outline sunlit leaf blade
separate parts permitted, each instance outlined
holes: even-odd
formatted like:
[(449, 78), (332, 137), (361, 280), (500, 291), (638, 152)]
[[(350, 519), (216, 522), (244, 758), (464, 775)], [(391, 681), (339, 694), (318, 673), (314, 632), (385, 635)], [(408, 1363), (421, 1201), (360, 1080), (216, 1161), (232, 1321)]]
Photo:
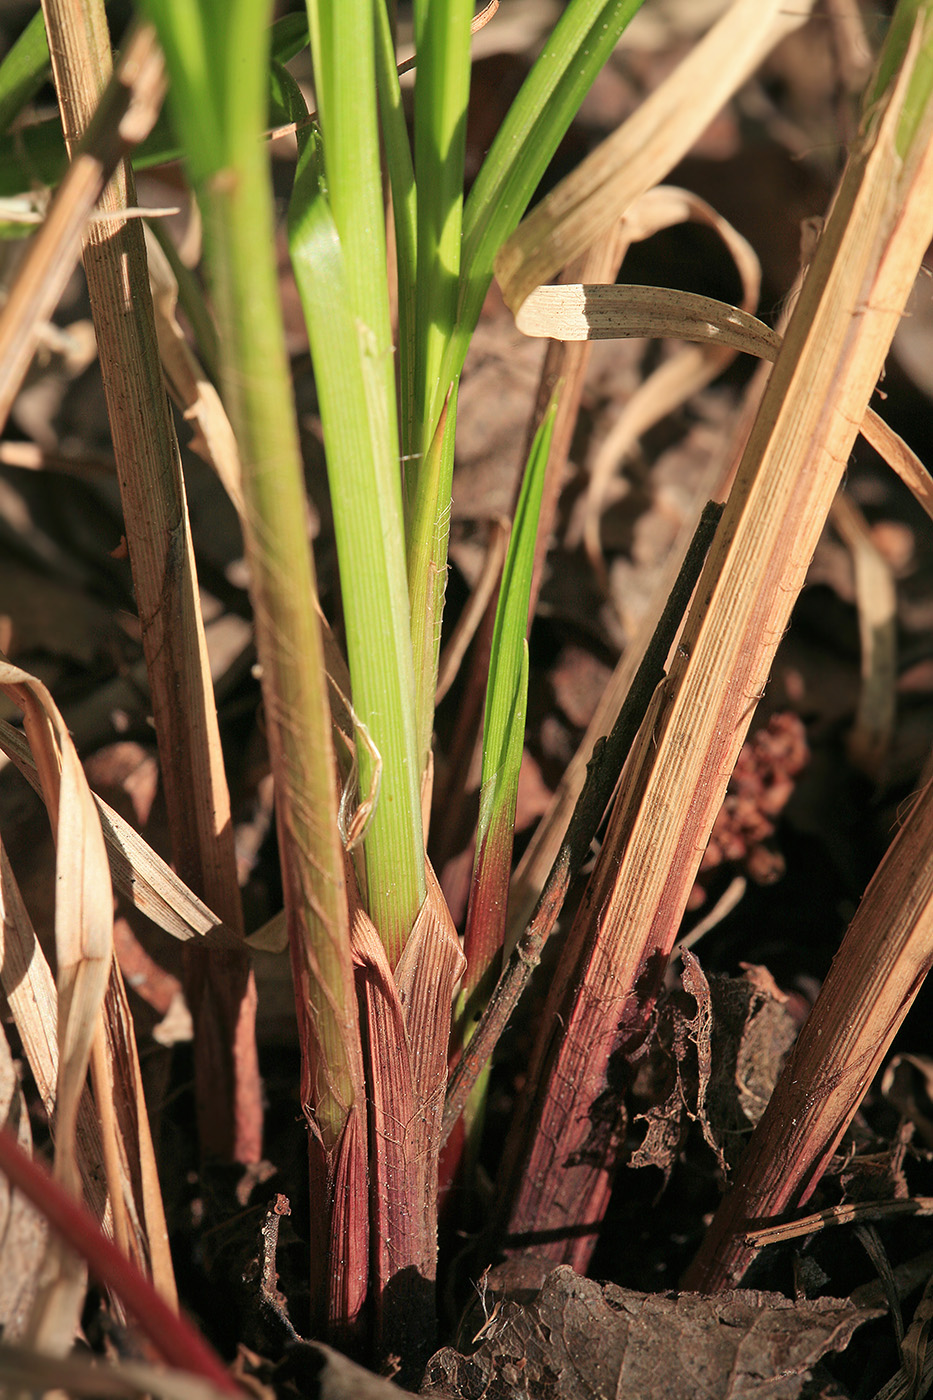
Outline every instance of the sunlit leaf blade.
[(480, 808), (476, 853), (465, 940), (467, 964), (460, 1004), (461, 1014), (476, 1011), (470, 1001), (493, 967), (503, 941), (519, 773), (523, 746), (528, 676), (528, 611), (539, 513), (557, 401), (552, 398), (529, 455), (502, 577), (492, 641), (484, 723)]
[[(346, 257), (323, 184), (322, 147), (318, 133), (311, 133), (302, 156), (289, 216), (292, 261), (308, 329), (325, 434), (355, 709), (368, 727), (383, 764), (379, 799), (366, 840), (367, 893), (384, 919), (374, 921), (391, 946), (390, 961), (396, 962), (411, 926), (403, 929), (404, 911), (387, 909), (387, 881), (400, 896), (407, 884), (412, 887), (406, 903), (423, 900), (417, 893), (418, 863), (424, 884), (418, 764), (414, 759), (414, 694), (407, 581), (403, 570), (401, 494), (398, 480), (377, 469), (375, 450), (385, 455), (387, 422), (373, 422), (375, 399), (366, 377), (371, 357), (354, 310)], [(361, 790), (372, 781), (373, 754), (359, 745)]]

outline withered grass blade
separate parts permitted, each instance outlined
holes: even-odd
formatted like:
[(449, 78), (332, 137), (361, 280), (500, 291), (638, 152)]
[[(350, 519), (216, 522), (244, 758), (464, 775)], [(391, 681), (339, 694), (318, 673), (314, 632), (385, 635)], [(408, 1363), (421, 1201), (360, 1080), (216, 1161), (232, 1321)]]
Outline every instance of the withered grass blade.
[(875, 780), (880, 779), (890, 746), (895, 722), (897, 666), (897, 603), (895, 583), (891, 566), (874, 544), (866, 519), (850, 496), (840, 490), (833, 503), (829, 519), (851, 555), (855, 582), (855, 597), (859, 626), (861, 677), (862, 683), (853, 726), (846, 740), (847, 751), (854, 765)]
[[(196, 937), (215, 948), (240, 948), (240, 939), (186, 885), (125, 819), (96, 794), (92, 794), (100, 816), (114, 887), (140, 911), (165, 931), (182, 942)], [(0, 747), (37, 792), (42, 792), (38, 772), (24, 736), (6, 721), (0, 720)]]
[(80, 761), (60, 714), (45, 686), (21, 669), (5, 661), (0, 662), (0, 684), (5, 694), (23, 709), (25, 729), (42, 782), (42, 792), (55, 839), (56, 855), (55, 937), (57, 966), (57, 1040), (59, 1057), (56, 1096), (56, 1171), (72, 1192), (80, 1189), (75, 1156), (75, 1124), (93, 1040), (96, 1034), (112, 957), (113, 898), (102, 832), (96, 810)]
[[(56, 989), (2, 850), (0, 863), (5, 913), (2, 981), (40, 1092), (52, 1119), (58, 1175), (77, 1194), (83, 1179), (89, 1202), (125, 1251), (145, 1272), (152, 1268), (159, 1289), (174, 1306), (175, 1290), (160, 1191), (143, 1096), (133, 1030), (120, 979), (112, 963), (113, 899), (100, 820), (70, 736), (44, 685), (6, 662), (0, 664), (0, 685), (25, 711), (27, 732), (38, 770), (44, 774), (43, 792), (56, 838), (56, 895), (55, 926), (58, 985)], [(93, 1052), (97, 1114), (88, 1099), (85, 1074)], [(101, 1168), (109, 1191), (109, 1205), (101, 1193)]]
[[(0, 845), (0, 983), (45, 1111), (53, 1124), (58, 1073), (57, 995), (53, 976), (35, 933), (4, 849)], [(105, 1230), (112, 1233), (112, 1219), (100, 1172), (102, 1153), (99, 1124), (89, 1092), (85, 1090), (79, 1107), (77, 1125), (77, 1152), (85, 1199)]]

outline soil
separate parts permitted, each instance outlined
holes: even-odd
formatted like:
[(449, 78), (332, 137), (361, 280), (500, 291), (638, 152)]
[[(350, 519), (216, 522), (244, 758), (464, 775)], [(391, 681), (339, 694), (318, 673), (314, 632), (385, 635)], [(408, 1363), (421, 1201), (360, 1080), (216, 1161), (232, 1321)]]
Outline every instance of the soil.
[[(891, 470), (860, 440), (844, 482), (897, 586), (895, 723), (867, 763), (852, 738), (862, 681), (853, 557), (833, 530), (825, 531), (702, 867), (682, 932), (691, 950), (671, 975), (629, 1104), (628, 1165), (621, 1170), (588, 1280), (531, 1273), (478, 1281), (491, 1259), (466, 1249), (475, 1220), (489, 1210), (497, 1159), (549, 970), (547, 959), (499, 1049), (477, 1203), (446, 1236), (441, 1265), (441, 1336), (474, 1359), (447, 1350), (428, 1370), (428, 1394), (874, 1395), (899, 1368), (898, 1339), (879, 1277), (879, 1256), (898, 1271), (933, 1248), (933, 1224), (915, 1216), (876, 1226), (865, 1240), (844, 1224), (762, 1251), (732, 1302), (703, 1310), (672, 1295), (867, 883), (928, 771), (933, 729), (933, 526)], [(38, 446), (42, 470), (0, 465), (0, 593), (6, 654), (49, 685), (76, 739), (94, 789), (131, 819), (161, 854), (170, 856), (106, 417), (81, 277), (75, 276), (5, 432), (5, 443)], [(580, 543), (586, 481), (595, 453), (629, 394), (671, 347), (628, 340), (595, 346), (531, 640), (531, 699), (515, 853), (520, 856), (650, 599), (678, 529), (731, 460), (743, 397), (755, 367), (740, 363), (646, 434), (615, 474), (598, 525), (605, 569), (595, 569)], [(183, 1302), (225, 1356), (241, 1343), (275, 1363), (291, 1338), (242, 1280), (269, 1203), (287, 1196), (277, 1255), (280, 1288), (297, 1334), (306, 1332), (307, 1165), (298, 1105), (298, 1052), (287, 957), (257, 953), (260, 1055), (266, 1096), (265, 1163), (246, 1181), (236, 1172), (198, 1173), (188, 1017), (182, 1000), (179, 945), (121, 908), (115, 949), (131, 994)], [(762, 263), (761, 317), (774, 322), (798, 269), (801, 220), (824, 214), (855, 113), (827, 4), (715, 121), (669, 182), (697, 192), (749, 239)], [(281, 906), (261, 711), (236, 515), (209, 469), (186, 449), (190, 430), (178, 423), (235, 817), (247, 927), (256, 929)], [(460, 402), (446, 635), (475, 581), (494, 519), (510, 513), (545, 344), (521, 337), (493, 287), (467, 363)], [(922, 990), (809, 1210), (849, 1201), (933, 1195), (930, 990)], [(568, 135), (547, 178), (552, 184), (613, 128), (672, 65), (689, 41), (691, 6), (668, 3), (618, 51)], [(883, 379), (883, 415), (926, 463), (933, 463), (933, 303), (927, 274), (897, 339)], [(493, 23), (474, 73), (468, 164), (474, 172), (538, 42), (535, 7), (503, 2), (500, 38)], [(619, 279), (736, 299), (738, 286), (728, 257), (708, 231), (683, 225), (634, 247)], [(300, 314), (283, 251), (282, 270), (323, 604), (339, 635), (340, 611), (319, 421)], [(0, 831), (45, 949), (52, 947), (53, 856), (44, 811), (9, 766), (0, 773)], [(463, 919), (477, 799), (469, 784), (432, 832), (432, 854), (456, 919)], [(705, 1111), (698, 1112), (696, 1020), (703, 1008), (688, 972), (695, 954), (709, 983), (713, 1074)], [(461, 678), (438, 710), (438, 776), (446, 783), (469, 691)], [(760, 1349), (740, 1363), (715, 1351), (725, 1328)], [(140, 203), (164, 204), (170, 171), (140, 181)], [(903, 1305), (908, 1326), (926, 1280), (921, 1271)], [(550, 1329), (565, 1351), (540, 1355), (540, 1337)], [(312, 1384), (294, 1363), (290, 1386), (311, 1394)], [(42, 1112), (34, 1102), (36, 1140), (44, 1141)], [(600, 1346), (589, 1375), (579, 1358)]]

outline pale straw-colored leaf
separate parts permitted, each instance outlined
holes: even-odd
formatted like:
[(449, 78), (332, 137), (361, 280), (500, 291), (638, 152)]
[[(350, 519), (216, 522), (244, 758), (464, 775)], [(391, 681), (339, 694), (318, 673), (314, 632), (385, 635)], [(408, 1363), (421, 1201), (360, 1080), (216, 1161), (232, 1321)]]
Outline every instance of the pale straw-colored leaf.
[[(621, 285), (541, 286), (524, 303), (520, 327), (526, 334), (572, 340), (654, 336), (699, 341), (760, 355), (763, 323), (747, 313), (728, 304), (698, 294), (663, 288)], [(774, 349), (781, 342), (772, 334)]]
[[(45, 686), (20, 668), (0, 661), (0, 689), (23, 709), (25, 731), (36, 761), (56, 844), (55, 940), (58, 969), (58, 1071), (55, 1107), (55, 1173), (76, 1195), (80, 1190), (76, 1129), (91, 1047), (98, 1030), (112, 954), (113, 897), (101, 826), (78, 756), (60, 714)], [(85, 1289), (85, 1266), (53, 1235), (48, 1241), (41, 1282), (27, 1330), (29, 1341), (41, 1349), (62, 1352), (71, 1345)]]
[(56, 844), (56, 886), (55, 931), (57, 969), (59, 1066), (56, 1099), (56, 1172), (74, 1190), (78, 1185), (75, 1157), (75, 1121), (108, 980), (112, 952), (113, 895), (100, 820), (76, 750), (62, 718), (45, 685), (19, 668), (5, 661), (0, 662), (0, 684), (5, 694), (23, 709), (25, 731), (35, 759)]
[(892, 569), (873, 542), (866, 520), (850, 496), (840, 490), (833, 503), (829, 518), (852, 557), (860, 637), (861, 688), (853, 726), (847, 738), (847, 750), (853, 763), (872, 778), (879, 779), (890, 745), (895, 721), (896, 693), (897, 598)]
[(148, 231), (146, 242), (157, 337), (162, 365), (171, 393), (194, 432), (190, 447), (213, 467), (241, 518), (245, 509), (242, 488), (242, 469), (235, 435), (219, 395), (190, 348), (176, 315), (178, 284), (167, 257), (157, 241)]
[[(5, 1339), (16, 1341), (24, 1333), (30, 1309), (37, 1290), (39, 1269), (46, 1250), (48, 1229), (41, 1214), (0, 1175), (0, 1325)], [(19, 1074), (12, 1058), (4, 1029), (0, 1025), (0, 1118), (4, 1131), (13, 1133), (24, 1152), (32, 1154), (32, 1138), (28, 1111), (22, 1091)]]
[(53, 976), (35, 933), (4, 847), (0, 843), (0, 984), (19, 1036), (43, 1106), (50, 1119), (54, 1112), (58, 1059), (57, 1022), (57, 996)]
[[(241, 941), (188, 887), (125, 819), (94, 793), (105, 841), (114, 886), (139, 910), (165, 931), (183, 942), (197, 937), (210, 947), (235, 949), (241, 947)], [(5, 721), (0, 720), (0, 746), (36, 791), (41, 791), (38, 772), (24, 735)]]
[(797, 0), (791, 9), (783, 0), (737, 0), (688, 56), (619, 129), (603, 142), (526, 217), (500, 251), (494, 266), (507, 303), (515, 313), (535, 288), (550, 280), (566, 263), (594, 243), (639, 196), (660, 182), (687, 152), (704, 129), (778, 41), (806, 22), (813, 0)]
[[(53, 975), (36, 936), (4, 848), (0, 842), (0, 983), (42, 1103), (54, 1129), (56, 1088), (58, 1076), (57, 995)], [(100, 1127), (89, 1091), (85, 1089), (79, 1107), (77, 1125), (77, 1152), (86, 1201), (108, 1235), (112, 1233), (112, 1216), (100, 1169), (102, 1154)]]

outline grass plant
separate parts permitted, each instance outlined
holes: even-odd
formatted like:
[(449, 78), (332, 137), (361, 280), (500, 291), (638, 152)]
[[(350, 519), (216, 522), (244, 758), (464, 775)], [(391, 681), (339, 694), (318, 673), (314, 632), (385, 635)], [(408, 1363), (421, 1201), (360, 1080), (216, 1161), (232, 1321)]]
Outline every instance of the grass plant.
[[(274, 790), (285, 919), (301, 1052), (300, 1112), (307, 1127), (311, 1182), (309, 1275), (314, 1332), (379, 1361), (400, 1356), (403, 1380), (416, 1379), (435, 1342), (439, 1152), (451, 1131), (481, 1129), (486, 1067), (615, 790), (600, 856), (558, 959), (497, 1189), (498, 1236), (487, 1248), (518, 1248), (586, 1268), (621, 1152), (616, 1118), (598, 1118), (618, 1066), (641, 1046), (705, 844), (933, 226), (933, 3), (900, 0), (827, 226), (782, 341), (744, 308), (621, 287), (542, 286), (601, 239), (603, 269), (619, 261), (616, 224), (629, 211), (623, 242), (680, 217), (716, 224), (710, 210), (651, 192), (776, 41), (800, 26), (780, 0), (738, 0), (647, 103), (525, 217), (560, 139), (641, 0), (569, 0), (464, 196), (471, 0), (413, 0), (416, 87), (409, 135), (386, 0), (313, 0), (272, 27), (269, 0), (144, 0), (115, 78), (102, 0), (48, 0), (0, 69), (0, 125), (9, 124), (43, 80), (51, 60), (72, 164), (0, 318), (0, 404), (5, 415), (47, 313), (78, 256), (77, 231), (105, 184), (101, 208), (83, 238), (167, 802), (176, 875), (94, 803), (51, 698), (6, 662), (0, 682), (25, 710), (31, 757), (16, 735), (0, 729), (0, 745), (41, 789), (59, 839), (59, 859), (78, 890), (92, 853), (105, 915), (56, 919), (59, 1062), (44, 1051), (54, 1020), (3, 984), (38, 1085), (53, 1108), (59, 1178), (76, 1190), (97, 1148), (82, 1087), (90, 1058), (111, 1202), (95, 1206), (104, 1228), (174, 1301), (150, 1159), (136, 1195), (129, 1102), (140, 1096), (118, 970), (111, 984), (108, 859), (117, 886), (186, 944), (204, 1158), (253, 1165), (262, 1156), (254, 992), (178, 447), (156, 345), (241, 518)], [(477, 841), (462, 950), (426, 848), (460, 373), (495, 269), (508, 304), (527, 333), (576, 341), (635, 334), (677, 335), (700, 345), (683, 364), (680, 393), (708, 382), (738, 349), (778, 358), (712, 544), (709, 514), (640, 664), (625, 657), (629, 696), (605, 718), (580, 799), (550, 824), (548, 859), (523, 873), (516, 904), (535, 913), (506, 939), (514, 824), (528, 690), (529, 630), (560, 453), (567, 453), (585, 354), (540, 398), (488, 638)], [(928, 788), (888, 854), (690, 1279), (704, 1288), (733, 1283), (749, 1257), (747, 1216), (804, 1203), (930, 963)], [(287, 241), (310, 344), (332, 500), (344, 655), (320, 609), (276, 265), (276, 218), (265, 133), (277, 123), (293, 124), (299, 153), (287, 211)], [(213, 387), (189, 351), (169, 369), (170, 311), (153, 307), (129, 164), (117, 160), (139, 145), (141, 163), (180, 154), (203, 220), (206, 298), (188, 318), (206, 329), (202, 360), (218, 367)], [(59, 1315), (76, 1320), (80, 1286), (60, 1260), (57, 1313), (46, 1304), (36, 1336)], [(53, 180), (65, 169), (52, 133), (29, 139), (35, 163)], [(283, 64), (309, 44), (314, 85), (311, 102)], [(214, 1356), (166, 1353), (230, 1391)], [(36, 939), (11, 895), (21, 970)], [(126, 1059), (115, 1122), (101, 1109)], [(164, 52), (169, 114), (156, 123)], [(94, 982), (80, 1016), (74, 987)], [(0, 1165), (13, 1178), (17, 1155), (4, 1149)], [(95, 1047), (103, 1003), (110, 1037)]]

